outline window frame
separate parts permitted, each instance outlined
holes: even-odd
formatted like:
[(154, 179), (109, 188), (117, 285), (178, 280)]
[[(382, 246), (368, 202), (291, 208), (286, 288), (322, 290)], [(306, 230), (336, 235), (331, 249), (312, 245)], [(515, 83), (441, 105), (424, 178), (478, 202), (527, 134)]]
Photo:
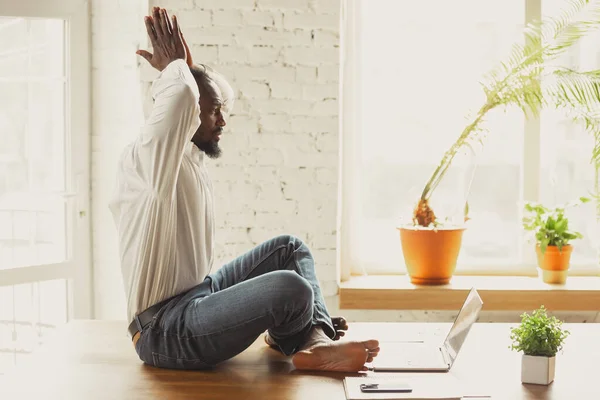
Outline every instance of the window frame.
[[(405, 270), (378, 272), (371, 271), (364, 265), (360, 265), (358, 254), (359, 250), (354, 246), (356, 233), (361, 231), (357, 201), (360, 191), (360, 172), (357, 167), (361, 157), (358, 144), (360, 140), (360, 115), (358, 102), (360, 87), (356, 82), (360, 82), (361, 72), (359, 67), (361, 58), (360, 37), (361, 22), (360, 20), (362, 0), (355, 1), (343, 0), (341, 7), (341, 22), (340, 45), (341, 49), (340, 76), (341, 91), (340, 96), (340, 154), (338, 184), (338, 282), (349, 280), (352, 275), (384, 274), (389, 275), (407, 275)], [(540, 178), (541, 174), (541, 121), (539, 117), (525, 119), (524, 128), (521, 177), (520, 182), (521, 201), (539, 201), (541, 190)], [(527, 232), (521, 230), (518, 251), (520, 263), (511, 265), (461, 265), (455, 270), (455, 275), (475, 276), (537, 276), (537, 263), (535, 253), (527, 245)], [(525, 0), (525, 24), (542, 18), (542, 0)], [(593, 265), (575, 265), (569, 272), (569, 276), (600, 276), (600, 263)], [(523, 216), (521, 209), (519, 219)]]
[(65, 20), (65, 74), (67, 78), (65, 95), (66, 115), (65, 157), (66, 165), (66, 191), (62, 193), (67, 205), (67, 258), (65, 262), (37, 265), (0, 270), (0, 286), (6, 286), (64, 278), (67, 282), (67, 314), (69, 318), (91, 318), (93, 297), (90, 216), (90, 149), (91, 127), (91, 76), (90, 48), (91, 43), (90, 4), (85, 0), (23, 0), (16, 2), (12, 0), (0, 0), (0, 15), (10, 17), (41, 18), (57, 18)]

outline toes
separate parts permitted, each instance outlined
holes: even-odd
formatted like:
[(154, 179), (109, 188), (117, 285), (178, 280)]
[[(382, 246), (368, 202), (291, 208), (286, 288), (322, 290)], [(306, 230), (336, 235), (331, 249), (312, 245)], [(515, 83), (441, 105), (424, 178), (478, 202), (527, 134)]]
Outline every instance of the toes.
[(362, 342), (366, 349), (371, 350), (375, 350), (379, 351), (379, 344), (378, 340), (368, 340)]
[(372, 349), (367, 349), (367, 361), (365, 362), (372, 362), (375, 357), (377, 357), (377, 356), (379, 352), (379, 347)]
[(348, 325), (346, 320), (342, 317), (333, 317), (332, 319), (332, 323), (335, 330), (348, 330)]

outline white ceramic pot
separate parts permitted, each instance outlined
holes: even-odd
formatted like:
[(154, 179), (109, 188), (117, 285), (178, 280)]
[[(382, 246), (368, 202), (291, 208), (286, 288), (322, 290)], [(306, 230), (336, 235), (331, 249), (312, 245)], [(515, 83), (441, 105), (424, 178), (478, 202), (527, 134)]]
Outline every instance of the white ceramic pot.
[(521, 378), (522, 383), (527, 383), (543, 385), (548, 385), (554, 380), (555, 374), (555, 357), (532, 356), (522, 355)]

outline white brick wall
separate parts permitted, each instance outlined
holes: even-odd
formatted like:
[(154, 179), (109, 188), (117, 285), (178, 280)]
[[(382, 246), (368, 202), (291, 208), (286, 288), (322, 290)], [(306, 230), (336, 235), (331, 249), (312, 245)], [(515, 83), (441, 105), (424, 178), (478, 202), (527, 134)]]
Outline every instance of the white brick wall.
[[(124, 318), (124, 300), (113, 225), (106, 205), (113, 188), (116, 157), (123, 146), (137, 131), (142, 118), (140, 104), (150, 81), (156, 74), (143, 63), (141, 69), (134, 53), (139, 46), (146, 47), (142, 17), (152, 5), (163, 6), (177, 16), (196, 61), (213, 65), (230, 79), (237, 94), (236, 104), (221, 143), (224, 153), (220, 160), (208, 162), (216, 189), (218, 229), (217, 266), (229, 260), (264, 240), (281, 233), (291, 233), (305, 240), (313, 251), (317, 264), (317, 272), (331, 312), (338, 315), (335, 264), (338, 148), (339, 0), (174, 0), (148, 1), (95, 0), (93, 4), (93, 64), (94, 68), (93, 177), (94, 272), (96, 295), (96, 316), (100, 318)], [(343, 311), (352, 320), (424, 320), (447, 321), (454, 318), (454, 313), (437, 312)], [(485, 313), (484, 320), (515, 320), (517, 313)], [(583, 313), (569, 316), (577, 320), (593, 319), (595, 315)]]
[[(221, 159), (209, 164), (217, 190), (218, 266), (276, 234), (291, 233), (305, 240), (315, 253), (318, 276), (324, 281), (335, 283), (335, 222), (337, 183), (337, 106), (338, 88), (337, 84), (339, 28), (339, 0), (310, 1), (292, 0), (259, 0), (195, 1), (195, 8), (186, 0), (150, 1), (150, 6), (164, 6), (179, 17), (184, 35), (191, 46), (194, 59), (199, 62), (206, 62), (226, 74), (234, 86), (238, 99), (221, 144), (224, 153)], [(335, 295), (335, 284), (326, 285), (328, 295)], [(327, 74), (319, 78), (318, 67), (327, 68)]]

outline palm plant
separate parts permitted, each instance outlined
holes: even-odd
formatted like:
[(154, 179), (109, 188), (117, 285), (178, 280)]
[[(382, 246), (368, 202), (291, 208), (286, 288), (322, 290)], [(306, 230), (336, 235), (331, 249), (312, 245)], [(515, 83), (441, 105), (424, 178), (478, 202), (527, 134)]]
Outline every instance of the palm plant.
[[(462, 148), (473, 148), (474, 144), (483, 142), (486, 135), (485, 118), (488, 112), (499, 107), (517, 106), (528, 116), (538, 116), (543, 107), (553, 107), (565, 109), (574, 121), (583, 123), (587, 131), (594, 135), (595, 143), (591, 158), (597, 170), (600, 165), (600, 70), (580, 71), (555, 65), (558, 58), (568, 49), (586, 35), (600, 25), (600, 5), (598, 1), (591, 0), (571, 0), (560, 16), (530, 23), (524, 28), (525, 40), (524, 44), (516, 43), (513, 47), (507, 61), (501, 63), (484, 77), (482, 87), (485, 94), (485, 102), (466, 126), (456, 141), (446, 152), (426, 184), (419, 200), (413, 211), (413, 223), (417, 226), (427, 227), (439, 224), (429, 202), (431, 196), (442, 180), (456, 155)], [(468, 210), (467, 204), (465, 210), (465, 217)]]

